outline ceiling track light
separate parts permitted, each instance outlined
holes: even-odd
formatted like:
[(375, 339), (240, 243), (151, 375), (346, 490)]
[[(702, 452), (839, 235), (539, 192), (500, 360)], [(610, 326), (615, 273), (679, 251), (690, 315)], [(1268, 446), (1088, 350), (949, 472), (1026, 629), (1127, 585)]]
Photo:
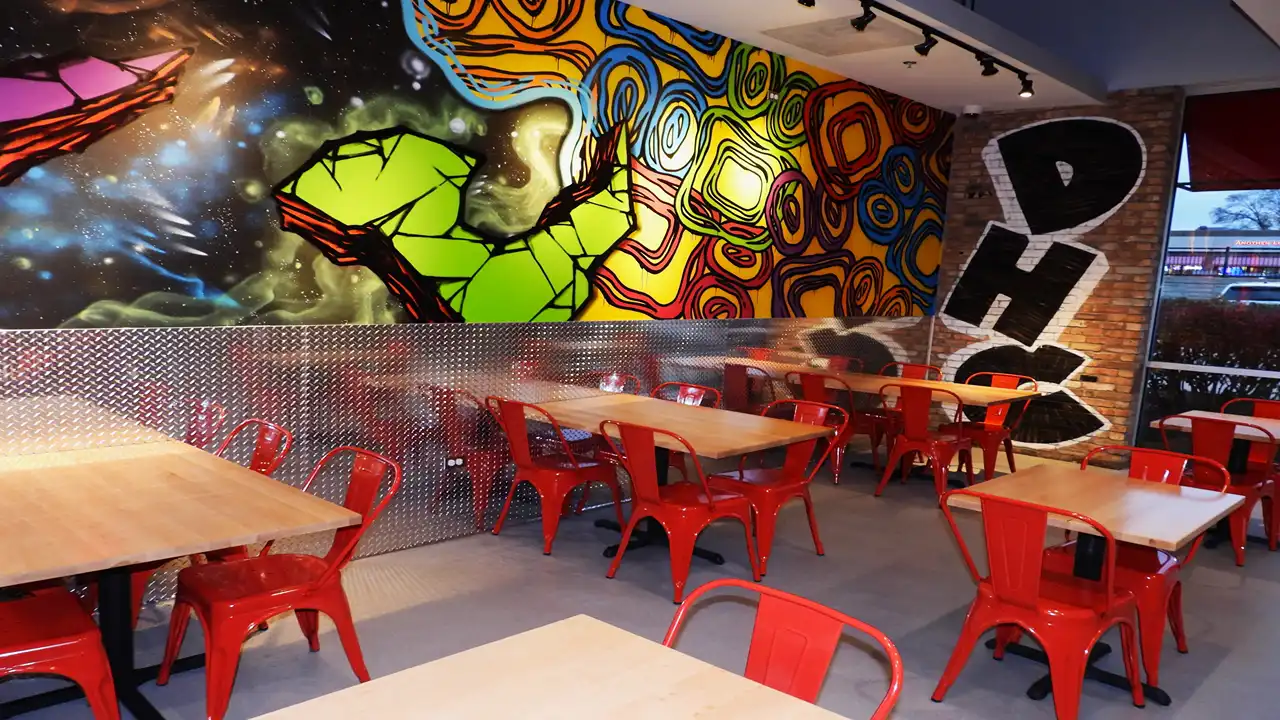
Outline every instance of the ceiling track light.
[(999, 71), (994, 58), (988, 55), (981, 53), (977, 53), (976, 57), (982, 68), (981, 75), (985, 77), (991, 77), (997, 75)]
[(923, 31), (924, 38), (922, 42), (914, 46), (915, 52), (922, 57), (927, 57), (932, 49), (939, 43), (938, 39), (928, 30)]
[(1019, 77), (1021, 82), (1021, 88), (1018, 96), (1024, 99), (1034, 97), (1035, 93), (1033, 83), (1026, 73), (1019, 73)]
[[(914, 51), (921, 57), (926, 57), (941, 40), (973, 54), (982, 68), (981, 75), (987, 77), (997, 76), (1002, 68), (1014, 74), (1021, 82), (1019, 97), (1030, 98), (1035, 96), (1033, 83), (1026, 71), (995, 57), (985, 50), (973, 46), (966, 42), (939, 31), (900, 11), (875, 0), (862, 0), (863, 15), (850, 20), (851, 27), (862, 33), (877, 16), (877, 9), (880, 13), (920, 30), (923, 34), (923, 41), (913, 46)], [(915, 60), (904, 63), (909, 67), (916, 65)]]
[(850, 24), (857, 32), (864, 32), (872, 21), (877, 17), (876, 13), (872, 10), (872, 3), (866, 0), (862, 3), (863, 11), (861, 16), (850, 20)]

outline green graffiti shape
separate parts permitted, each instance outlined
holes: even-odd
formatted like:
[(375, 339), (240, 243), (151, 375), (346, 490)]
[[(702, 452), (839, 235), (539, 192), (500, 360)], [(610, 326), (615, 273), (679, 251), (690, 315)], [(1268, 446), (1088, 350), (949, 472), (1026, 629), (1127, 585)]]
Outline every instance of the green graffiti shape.
[(636, 222), (630, 194), (631, 181), (625, 134), (621, 125), (599, 140), (589, 177), (562, 190), (546, 207), (531, 230), (511, 238), (492, 237), (465, 223), (464, 192), (478, 169), (479, 159), (464, 148), (401, 127), (355, 134), (325, 143), (300, 169), (280, 183), (274, 194), (281, 211), (281, 227), (305, 237), (337, 265), (362, 264), (377, 273), (414, 319), (483, 322), (569, 321), (589, 298), (591, 276), (612, 248), (634, 229)]

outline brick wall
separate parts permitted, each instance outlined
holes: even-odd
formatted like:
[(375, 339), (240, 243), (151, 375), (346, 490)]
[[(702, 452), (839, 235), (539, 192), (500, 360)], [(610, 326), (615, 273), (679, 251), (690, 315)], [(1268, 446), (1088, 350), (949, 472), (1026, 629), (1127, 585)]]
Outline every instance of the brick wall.
[(1155, 89), (1114, 94), (1105, 105), (1027, 112), (991, 113), (957, 122), (946, 220), (933, 358), (948, 378), (962, 381), (973, 371), (1015, 372), (1037, 377), (1048, 396), (1029, 405), (1016, 438), (1024, 451), (1062, 459), (1079, 458), (1093, 445), (1126, 442), (1136, 405), (1151, 308), (1177, 165), (1183, 96), (1178, 89)]

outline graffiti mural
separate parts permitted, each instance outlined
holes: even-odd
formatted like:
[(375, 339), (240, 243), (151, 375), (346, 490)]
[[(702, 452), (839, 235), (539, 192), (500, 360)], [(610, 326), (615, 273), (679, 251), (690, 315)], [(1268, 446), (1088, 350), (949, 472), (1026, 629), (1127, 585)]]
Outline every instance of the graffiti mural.
[(1109, 421), (1063, 385), (1084, 371), (1090, 359), (1083, 353), (1055, 342), (1110, 268), (1105, 254), (1081, 241), (1129, 200), (1144, 178), (1147, 151), (1139, 134), (1130, 126), (1107, 118), (1069, 118), (1032, 124), (992, 139), (982, 154), (1003, 210), (1004, 220), (990, 222), (942, 306), (939, 319), (949, 328), (974, 338), (974, 342), (945, 357), (944, 375), (962, 381), (977, 372), (1005, 372), (1035, 377), (1044, 395), (1029, 404), (1014, 440), (1029, 447), (1051, 448), (1076, 443), (1109, 427)]
[(0, 267), (0, 327), (350, 323), (922, 315), (935, 307), (952, 117), (923, 105), (613, 0), (390, 0), (379, 2), (246, 3), (239, 0), (10, 0), (0, 12), (0, 230), (7, 257)]

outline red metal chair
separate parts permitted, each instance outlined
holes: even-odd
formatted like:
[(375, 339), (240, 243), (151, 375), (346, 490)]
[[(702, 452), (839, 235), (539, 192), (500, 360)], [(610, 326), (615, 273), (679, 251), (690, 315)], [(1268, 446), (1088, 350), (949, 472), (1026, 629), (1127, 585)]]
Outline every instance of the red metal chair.
[(874, 495), (881, 496), (895, 468), (901, 465), (904, 482), (910, 467), (909, 462), (918, 453), (932, 464), (936, 491), (941, 496), (947, 488), (947, 469), (952, 459), (958, 455), (965, 467), (968, 484), (973, 484), (972, 440), (953, 432), (935, 431), (929, 430), (929, 418), (934, 395), (947, 396), (957, 404), (953, 422), (959, 422), (963, 416), (963, 404), (959, 396), (949, 391), (891, 383), (881, 387), (881, 402), (887, 409), (889, 397), (887, 390), (896, 388), (900, 417), (900, 428), (893, 438), (886, 467)]
[[(319, 651), (319, 613), (324, 613), (333, 621), (349, 662), (360, 683), (370, 680), (340, 577), (341, 571), (350, 560), (360, 539), (397, 493), (403, 480), (400, 466), (390, 458), (357, 447), (345, 446), (333, 449), (322, 458), (301, 488), (306, 492), (320, 472), (341, 455), (352, 453), (353, 461), (344, 506), (362, 516), (360, 525), (338, 529), (327, 555), (270, 554), (270, 542), (258, 557), (187, 567), (180, 572), (164, 657), (156, 684), (167, 684), (193, 610), (204, 631), (206, 658), (206, 710), (209, 720), (221, 720), (226, 712), (244, 639), (266, 619), (293, 610), (312, 652)], [(390, 486), (379, 502), (376, 497), (389, 470), (391, 477)]]
[[(1266, 419), (1280, 420), (1280, 400), (1275, 400), (1252, 398), (1237, 398), (1228, 401), (1221, 407), (1220, 412), (1228, 414), (1240, 414), (1250, 417)], [(1255, 444), (1251, 446), (1248, 462), (1253, 465), (1265, 465), (1268, 448), (1266, 444)], [(1280, 480), (1280, 462), (1274, 464), (1275, 469), (1273, 473)]]
[[(666, 532), (669, 543), (674, 603), (682, 600), (697, 536), (715, 520), (733, 518), (743, 524), (753, 579), (761, 580), (757, 550), (751, 532), (751, 503), (743, 494), (711, 489), (693, 447), (680, 436), (664, 430), (613, 421), (601, 422), (600, 433), (611, 445), (631, 478), (633, 497), (630, 517), (625, 525), (619, 548), (607, 573), (608, 579), (615, 576), (637, 524), (644, 518), (653, 518)], [(679, 443), (691, 458), (697, 482), (684, 482), (658, 485), (655, 436), (669, 437)], [(609, 426), (615, 428), (620, 440), (620, 444), (608, 433)]]
[[(757, 414), (760, 408), (777, 399), (773, 376), (765, 370), (753, 366), (734, 363), (725, 363), (722, 400), (725, 409), (753, 414)], [(766, 395), (769, 399), (762, 404), (755, 399), (760, 395)]]
[[(710, 476), (708, 483), (713, 490), (721, 490), (741, 494), (749, 500), (752, 506), (761, 575), (766, 575), (778, 514), (781, 508), (788, 501), (799, 498), (804, 502), (816, 553), (824, 554), (809, 488), (812, 481), (835, 447), (834, 442), (824, 442), (822, 451), (818, 453), (819, 439), (789, 444), (781, 468), (767, 468), (763, 466), (764, 454), (759, 455), (760, 467), (746, 468), (748, 457), (744, 456), (740, 461), (736, 476), (720, 474)], [(783, 400), (772, 403), (761, 415), (786, 418), (796, 422), (832, 427), (836, 439), (844, 433), (849, 423), (849, 412), (834, 405), (802, 400)], [(780, 408), (789, 412), (777, 412)]]
[(890, 666), (889, 688), (870, 720), (887, 720), (899, 698), (904, 676), (902, 659), (895, 645), (883, 632), (857, 619), (802, 597), (776, 589), (733, 578), (726, 578), (707, 583), (694, 590), (677, 610), (663, 641), (664, 646), (673, 648), (688, 611), (705, 593), (722, 588), (735, 588), (759, 594), (760, 598), (753, 626), (744, 677), (810, 703), (816, 701), (845, 628), (849, 627), (871, 637), (884, 651)]
[[(976, 642), (990, 629), (1013, 626), (1037, 639), (1048, 658), (1057, 720), (1076, 720), (1089, 654), (1102, 635), (1113, 626), (1120, 625), (1123, 659), (1135, 706), (1144, 705), (1143, 688), (1139, 679), (1138, 616), (1134, 594), (1116, 586), (1116, 540), (1104, 526), (1087, 516), (1055, 508), (981, 494), (972, 489), (960, 489), (943, 495), (941, 506), (970, 573), (978, 588), (956, 645), (931, 699), (940, 703), (965, 666)], [(1050, 513), (1090, 525), (1107, 543), (1101, 583), (1047, 570), (1043, 564), (1043, 543)], [(970, 494), (980, 499), (989, 575), (981, 576), (946, 500), (953, 494)]]
[[(506, 501), (493, 530), (494, 535), (500, 534), (520, 482), (529, 482), (540, 495), (544, 543), (543, 554), (550, 555), (561, 515), (566, 507), (570, 493), (580, 486), (586, 494), (586, 486), (598, 482), (606, 484), (611, 491), (619, 524), (623, 524), (621, 488), (613, 465), (604, 462), (579, 460), (571, 448), (557, 420), (540, 406), (497, 397), (488, 397), (486, 405), (498, 420), (507, 437), (516, 469)], [(549, 425), (564, 453), (533, 455), (528, 419), (530, 415)]]
[(882, 367), (878, 374), (884, 376), (894, 376), (906, 379), (935, 380), (941, 380), (942, 372), (939, 367), (925, 364), (898, 362), (891, 362)]
[(889, 420), (884, 415), (874, 415), (858, 412), (855, 407), (855, 396), (852, 387), (840, 377), (818, 371), (808, 372), (791, 371), (786, 376), (786, 384), (799, 387), (801, 395), (807, 401), (824, 403), (848, 409), (843, 433), (838, 434), (832, 439), (833, 451), (830, 456), (834, 484), (839, 484), (846, 450), (855, 435), (866, 435), (870, 438), (873, 467), (878, 472), (880, 468), (879, 446), (888, 435)]
[(641, 381), (635, 375), (614, 371), (598, 371), (587, 374), (588, 381), (597, 386), (599, 390), (610, 393), (633, 394), (639, 394), (642, 388)]
[[(1143, 663), (1148, 685), (1159, 686), (1158, 675), (1164, 637), (1166, 616), (1181, 654), (1188, 651), (1183, 621), (1180, 571), (1195, 555), (1203, 539), (1202, 535), (1194, 541), (1185, 560), (1170, 552), (1123, 542), (1117, 544), (1115, 579), (1116, 586), (1134, 594), (1137, 603)], [(1209, 459), (1174, 452), (1126, 446), (1103, 446), (1091, 450), (1081, 462), (1081, 468), (1088, 469), (1091, 458), (1102, 453), (1128, 453), (1130, 458), (1128, 476), (1134, 479), (1177, 485), (1189, 479), (1186, 474), (1189, 469), (1203, 467), (1196, 475), (1216, 477), (1219, 491), (1226, 492), (1230, 483), (1228, 471), (1221, 464)], [(1075, 542), (1045, 549), (1044, 568), (1067, 576), (1073, 572)]]
[(118, 720), (120, 715), (109, 664), (97, 625), (73, 594), (62, 588), (47, 588), (25, 597), (0, 602), (0, 679), (25, 675), (58, 675), (75, 682), (84, 693), (96, 720)]
[[(268, 477), (282, 464), (292, 445), (293, 439), (291, 433), (280, 425), (264, 420), (253, 418), (242, 422), (234, 428), (221, 444), (215, 454), (225, 457), (228, 450), (237, 439), (252, 428), (257, 429), (253, 448), (245, 467)], [(241, 559), (249, 557), (248, 548), (242, 546), (204, 553), (205, 559), (212, 561), (225, 561)]]
[[(984, 418), (980, 421), (963, 420), (958, 423), (942, 426), (939, 431), (956, 433), (969, 438), (982, 450), (984, 466), (984, 480), (992, 479), (996, 466), (996, 459), (1003, 444), (1011, 473), (1016, 471), (1012, 440), (1012, 436), (1020, 423), (1030, 399), (1021, 401), (1022, 410), (1014, 415), (1012, 423), (1008, 423), (1013, 403), (1002, 403), (988, 406)], [(1029, 384), (1032, 391), (1038, 390), (1038, 382), (1029, 376), (1004, 373), (981, 372), (972, 374), (965, 380), (966, 384), (976, 384), (1005, 389), (1017, 389)], [(975, 383), (975, 379), (989, 381)]]
[(670, 400), (680, 404), (719, 408), (721, 403), (721, 393), (717, 389), (701, 385), (681, 382), (664, 382), (654, 388), (651, 394), (653, 398)]
[[(1261, 439), (1251, 442), (1249, 461), (1245, 472), (1231, 472), (1231, 484), (1227, 491), (1245, 497), (1245, 504), (1229, 516), (1228, 523), (1237, 566), (1243, 566), (1249, 521), (1257, 504), (1262, 503), (1264, 525), (1270, 550), (1275, 551), (1280, 540), (1280, 514), (1273, 510), (1276, 487), (1274, 467), (1278, 446), (1276, 437), (1264, 428), (1252, 423), (1194, 416), (1175, 415), (1160, 419), (1158, 425), (1166, 448), (1170, 447), (1166, 423), (1175, 418), (1184, 418), (1190, 421), (1193, 455), (1210, 459), (1229, 468), (1231, 454), (1237, 428), (1248, 428)], [(1208, 471), (1202, 468), (1197, 470), (1192, 484), (1213, 487), (1213, 475), (1204, 476)], [(1264, 450), (1257, 454), (1259, 447)]]
[[(446, 449), (450, 458), (461, 459), (471, 484), (475, 528), (480, 531), (487, 528), (487, 513), (494, 483), (498, 474), (510, 461), (510, 454), (502, 444), (486, 440), (482, 435), (482, 429), (487, 425), (492, 428), (496, 422), (483, 401), (464, 391), (434, 385), (429, 390), (432, 406), (444, 436)], [(438, 505), (445, 490), (443, 483), (432, 501), (433, 510)], [(470, 406), (466, 413), (460, 405)]]

